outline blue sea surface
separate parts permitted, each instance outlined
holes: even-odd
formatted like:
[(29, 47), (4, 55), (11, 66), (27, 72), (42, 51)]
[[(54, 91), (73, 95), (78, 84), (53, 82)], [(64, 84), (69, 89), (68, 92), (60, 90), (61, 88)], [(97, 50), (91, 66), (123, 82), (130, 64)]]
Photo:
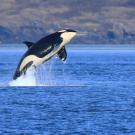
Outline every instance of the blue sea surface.
[(28, 87), (10, 87), (9, 83), (12, 79), (13, 74), (18, 63), (25, 50), (16, 48), (14, 49), (1, 49), (0, 52), (0, 134), (3, 135), (134, 135), (135, 133), (135, 50), (82, 50), (68, 49), (68, 58), (66, 63), (62, 63), (57, 57), (39, 67), (36, 72), (36, 78), (37, 84), (42, 84), (42, 86)]

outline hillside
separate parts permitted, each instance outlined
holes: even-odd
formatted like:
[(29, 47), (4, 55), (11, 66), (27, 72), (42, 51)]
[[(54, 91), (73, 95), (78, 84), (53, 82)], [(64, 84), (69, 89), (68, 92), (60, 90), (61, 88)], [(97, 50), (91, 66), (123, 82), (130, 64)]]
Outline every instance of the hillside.
[(131, 0), (72, 0), (27, 0), (29, 1), (23, 0), (1, 0), (0, 9), (0, 43), (20, 43), (25, 40), (36, 41), (43, 36), (47, 35), (49, 33), (65, 28), (69, 28), (74, 29), (78, 31), (78, 35), (76, 39), (71, 43), (102, 44), (104, 43), (109, 44), (122, 44), (120, 43), (129, 44), (135, 44), (135, 1)]

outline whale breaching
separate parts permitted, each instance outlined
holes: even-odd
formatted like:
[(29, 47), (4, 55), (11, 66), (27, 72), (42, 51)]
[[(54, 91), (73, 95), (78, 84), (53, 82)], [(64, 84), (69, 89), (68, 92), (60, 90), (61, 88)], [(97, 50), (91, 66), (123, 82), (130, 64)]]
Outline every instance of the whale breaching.
[(13, 77), (14, 81), (15, 80), (23, 74), (25, 74), (27, 70), (27, 69), (35, 67), (33, 68), (35, 68), (39, 65), (47, 61), (53, 57), (54, 55), (58, 55), (59, 58), (63, 61), (65, 61), (67, 57), (67, 53), (65, 47), (66, 44), (75, 36), (77, 32), (73, 30), (69, 29), (64, 29), (66, 30), (62, 30), (49, 35), (41, 39), (37, 42), (36, 43), (25, 41), (24, 43), (27, 45), (28, 49), (21, 59), (18, 65), (15, 73)]

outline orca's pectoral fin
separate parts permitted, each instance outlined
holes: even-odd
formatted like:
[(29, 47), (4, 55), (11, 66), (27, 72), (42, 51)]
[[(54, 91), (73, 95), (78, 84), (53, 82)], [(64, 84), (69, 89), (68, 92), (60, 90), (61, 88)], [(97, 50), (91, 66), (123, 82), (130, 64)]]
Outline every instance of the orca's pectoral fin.
[(67, 57), (67, 53), (65, 47), (63, 47), (57, 54), (62, 61), (65, 61)]
[(30, 61), (30, 62), (26, 64), (24, 68), (20, 71), (17, 69), (13, 77), (13, 80), (15, 80), (23, 74), (25, 75), (27, 70), (33, 63), (33, 61)]
[(33, 42), (25, 41), (22, 43), (26, 44), (28, 48), (29, 48), (35, 44)]

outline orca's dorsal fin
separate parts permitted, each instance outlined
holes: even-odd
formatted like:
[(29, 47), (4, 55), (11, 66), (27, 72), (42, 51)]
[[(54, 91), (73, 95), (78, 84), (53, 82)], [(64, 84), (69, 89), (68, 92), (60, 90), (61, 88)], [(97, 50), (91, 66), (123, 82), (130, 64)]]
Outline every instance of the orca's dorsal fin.
[(62, 47), (62, 48), (57, 54), (62, 61), (65, 61), (67, 57), (67, 53), (65, 47)]
[(33, 42), (25, 41), (22, 43), (26, 44), (28, 48), (29, 48), (35, 44)]

